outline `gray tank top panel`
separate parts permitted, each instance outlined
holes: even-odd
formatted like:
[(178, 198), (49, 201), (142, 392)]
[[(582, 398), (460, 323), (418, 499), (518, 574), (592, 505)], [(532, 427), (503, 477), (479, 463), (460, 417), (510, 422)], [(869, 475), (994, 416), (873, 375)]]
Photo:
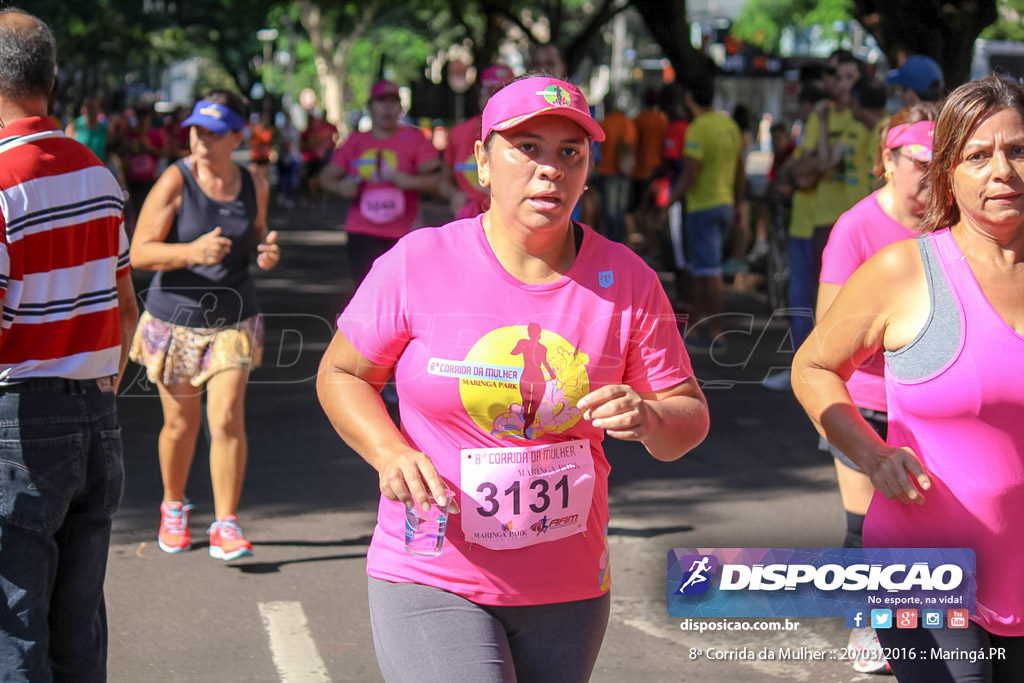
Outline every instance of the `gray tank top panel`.
[(928, 286), (930, 311), (926, 324), (916, 338), (899, 350), (885, 352), (887, 370), (896, 379), (911, 381), (926, 378), (943, 369), (953, 360), (959, 348), (962, 332), (960, 311), (956, 297), (942, 267), (940, 259), (929, 236), (925, 235), (916, 239), (923, 263)]

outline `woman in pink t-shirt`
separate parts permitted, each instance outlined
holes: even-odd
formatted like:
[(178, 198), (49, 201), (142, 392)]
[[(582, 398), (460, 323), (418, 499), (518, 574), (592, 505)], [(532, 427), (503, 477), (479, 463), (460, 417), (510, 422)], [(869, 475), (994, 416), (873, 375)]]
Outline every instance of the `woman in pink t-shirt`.
[[(899, 110), (883, 127), (879, 140), (878, 165), (873, 171), (885, 179), (885, 185), (855, 205), (837, 220), (823, 254), (816, 317), (821, 319), (834, 301), (841, 287), (857, 268), (886, 245), (916, 236), (930, 193), (923, 177), (932, 156), (932, 136), (938, 111), (933, 104), (924, 103)], [(830, 444), (829, 448), (833, 456), (847, 527), (843, 547), (861, 547), (864, 518), (874, 490), (868, 477), (841, 450)], [(885, 439), (887, 424), (885, 389), (883, 376), (884, 360), (879, 353), (853, 372), (846, 384), (851, 398), (869, 424)], [(886, 668), (885, 659), (875, 652), (878, 642), (871, 627), (851, 630), (850, 642), (852, 651), (861, 651), (864, 656), (853, 659), (853, 667), (860, 672), (874, 672)]]
[[(924, 236), (887, 245), (852, 274), (793, 361), (794, 391), (820, 433), (866, 473), (875, 489), (864, 524), (864, 546), (886, 548), (969, 548), (975, 550), (977, 601), (966, 628), (878, 630), (881, 645), (893, 652), (1000, 652), (987, 658), (894, 657), (889, 662), (899, 682), (1024, 681), (1024, 584), (1019, 576), (1024, 557), (1020, 531), (1024, 518), (1024, 382), (1024, 170), (1024, 87), (995, 76), (961, 85), (946, 99), (934, 130), (935, 150), (925, 178), (932, 192), (920, 229)], [(855, 367), (884, 350), (888, 432), (884, 441), (858, 411), (846, 383)]]
[[(338, 321), (338, 331), (324, 357), (318, 379), (320, 401), (340, 436), (378, 471), (381, 495), (377, 524), (367, 557), (370, 609), (379, 665), (386, 681), (589, 681), (609, 617), (608, 462), (601, 447), (604, 437), (641, 442), (656, 460), (675, 460), (704, 440), (708, 427), (707, 409), (658, 278), (631, 250), (571, 221), (571, 212), (582, 193), (590, 165), (591, 143), (604, 137), (579, 88), (558, 79), (536, 76), (513, 80), (493, 94), (482, 113), (482, 135), (475, 148), (480, 183), (492, 193), (487, 213), (409, 234), (378, 261)], [(406, 506), (427, 508), (429, 492), (443, 507), (454, 501), (438, 556), (424, 557), (405, 552)], [(394, 372), (400, 397), (401, 429), (396, 429), (377, 394)]]
[(398, 85), (388, 81), (379, 81), (372, 86), (369, 107), (372, 131), (353, 133), (335, 152), (320, 174), (321, 187), (353, 201), (345, 219), (345, 230), (348, 236), (347, 250), (352, 278), (357, 286), (365, 276), (375, 259), (392, 247), (398, 239), (415, 227), (419, 218), (419, 194), (437, 192), (440, 181), (441, 160), (433, 146), (417, 128), (400, 124), (401, 110)]
[[(449, 201), (450, 208), (457, 219), (475, 216), (485, 211), (489, 201), (489, 194), (479, 185), (475, 152), (475, 142), (479, 138), (481, 117), (478, 115), (460, 123), (452, 128), (444, 155), (443, 181), (438, 193)], [(480, 76), (480, 107), (482, 108), (493, 91), (500, 85), (513, 78), (513, 73), (508, 66), (497, 64), (484, 69)]]

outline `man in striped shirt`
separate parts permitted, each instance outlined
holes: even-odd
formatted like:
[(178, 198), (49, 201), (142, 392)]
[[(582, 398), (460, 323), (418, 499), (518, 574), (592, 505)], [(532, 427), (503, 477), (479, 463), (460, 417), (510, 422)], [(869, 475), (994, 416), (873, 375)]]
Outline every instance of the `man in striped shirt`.
[(139, 312), (129, 274), (121, 189), (102, 163), (84, 146), (65, 136), (46, 114), (56, 71), (56, 48), (50, 28), (34, 17), (15, 9), (0, 10), (0, 334), (0, 582), (7, 608), (0, 607), (0, 673), (9, 681), (106, 681), (106, 622), (103, 589), (112, 517), (120, 502), (124, 476), (115, 394)]

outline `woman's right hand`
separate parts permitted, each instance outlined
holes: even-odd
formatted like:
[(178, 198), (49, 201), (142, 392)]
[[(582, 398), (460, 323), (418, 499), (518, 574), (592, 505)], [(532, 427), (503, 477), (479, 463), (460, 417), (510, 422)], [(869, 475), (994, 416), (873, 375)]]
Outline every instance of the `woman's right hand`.
[(222, 229), (218, 226), (212, 231), (204, 234), (197, 239), (190, 243), (190, 262), (194, 265), (214, 265), (221, 262), (230, 250), (232, 243), (231, 239), (222, 236)]
[(875, 489), (888, 498), (902, 502), (922, 505), (925, 501), (922, 491), (928, 490), (931, 486), (931, 480), (913, 450), (907, 447), (895, 448), (885, 445), (879, 449), (868, 468), (867, 472)]
[(429, 457), (425, 454), (411, 448), (391, 455), (379, 463), (378, 467), (380, 491), (389, 500), (401, 502), (411, 509), (415, 503), (425, 510), (429, 509), (428, 492), (441, 505), (446, 505), (445, 485)]

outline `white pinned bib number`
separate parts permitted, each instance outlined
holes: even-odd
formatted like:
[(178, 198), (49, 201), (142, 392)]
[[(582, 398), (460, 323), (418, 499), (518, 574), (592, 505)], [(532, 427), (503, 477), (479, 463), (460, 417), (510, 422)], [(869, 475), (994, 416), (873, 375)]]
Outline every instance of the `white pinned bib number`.
[(461, 487), (462, 528), (467, 542), (494, 550), (514, 549), (561, 539), (585, 531), (592, 500), (595, 478), (594, 464), (588, 440), (574, 440), (520, 448), (494, 448), (462, 449), (461, 454)]
[(378, 224), (390, 223), (403, 215), (406, 209), (404, 191), (388, 184), (376, 187), (363, 186), (359, 199), (360, 213), (371, 222)]

